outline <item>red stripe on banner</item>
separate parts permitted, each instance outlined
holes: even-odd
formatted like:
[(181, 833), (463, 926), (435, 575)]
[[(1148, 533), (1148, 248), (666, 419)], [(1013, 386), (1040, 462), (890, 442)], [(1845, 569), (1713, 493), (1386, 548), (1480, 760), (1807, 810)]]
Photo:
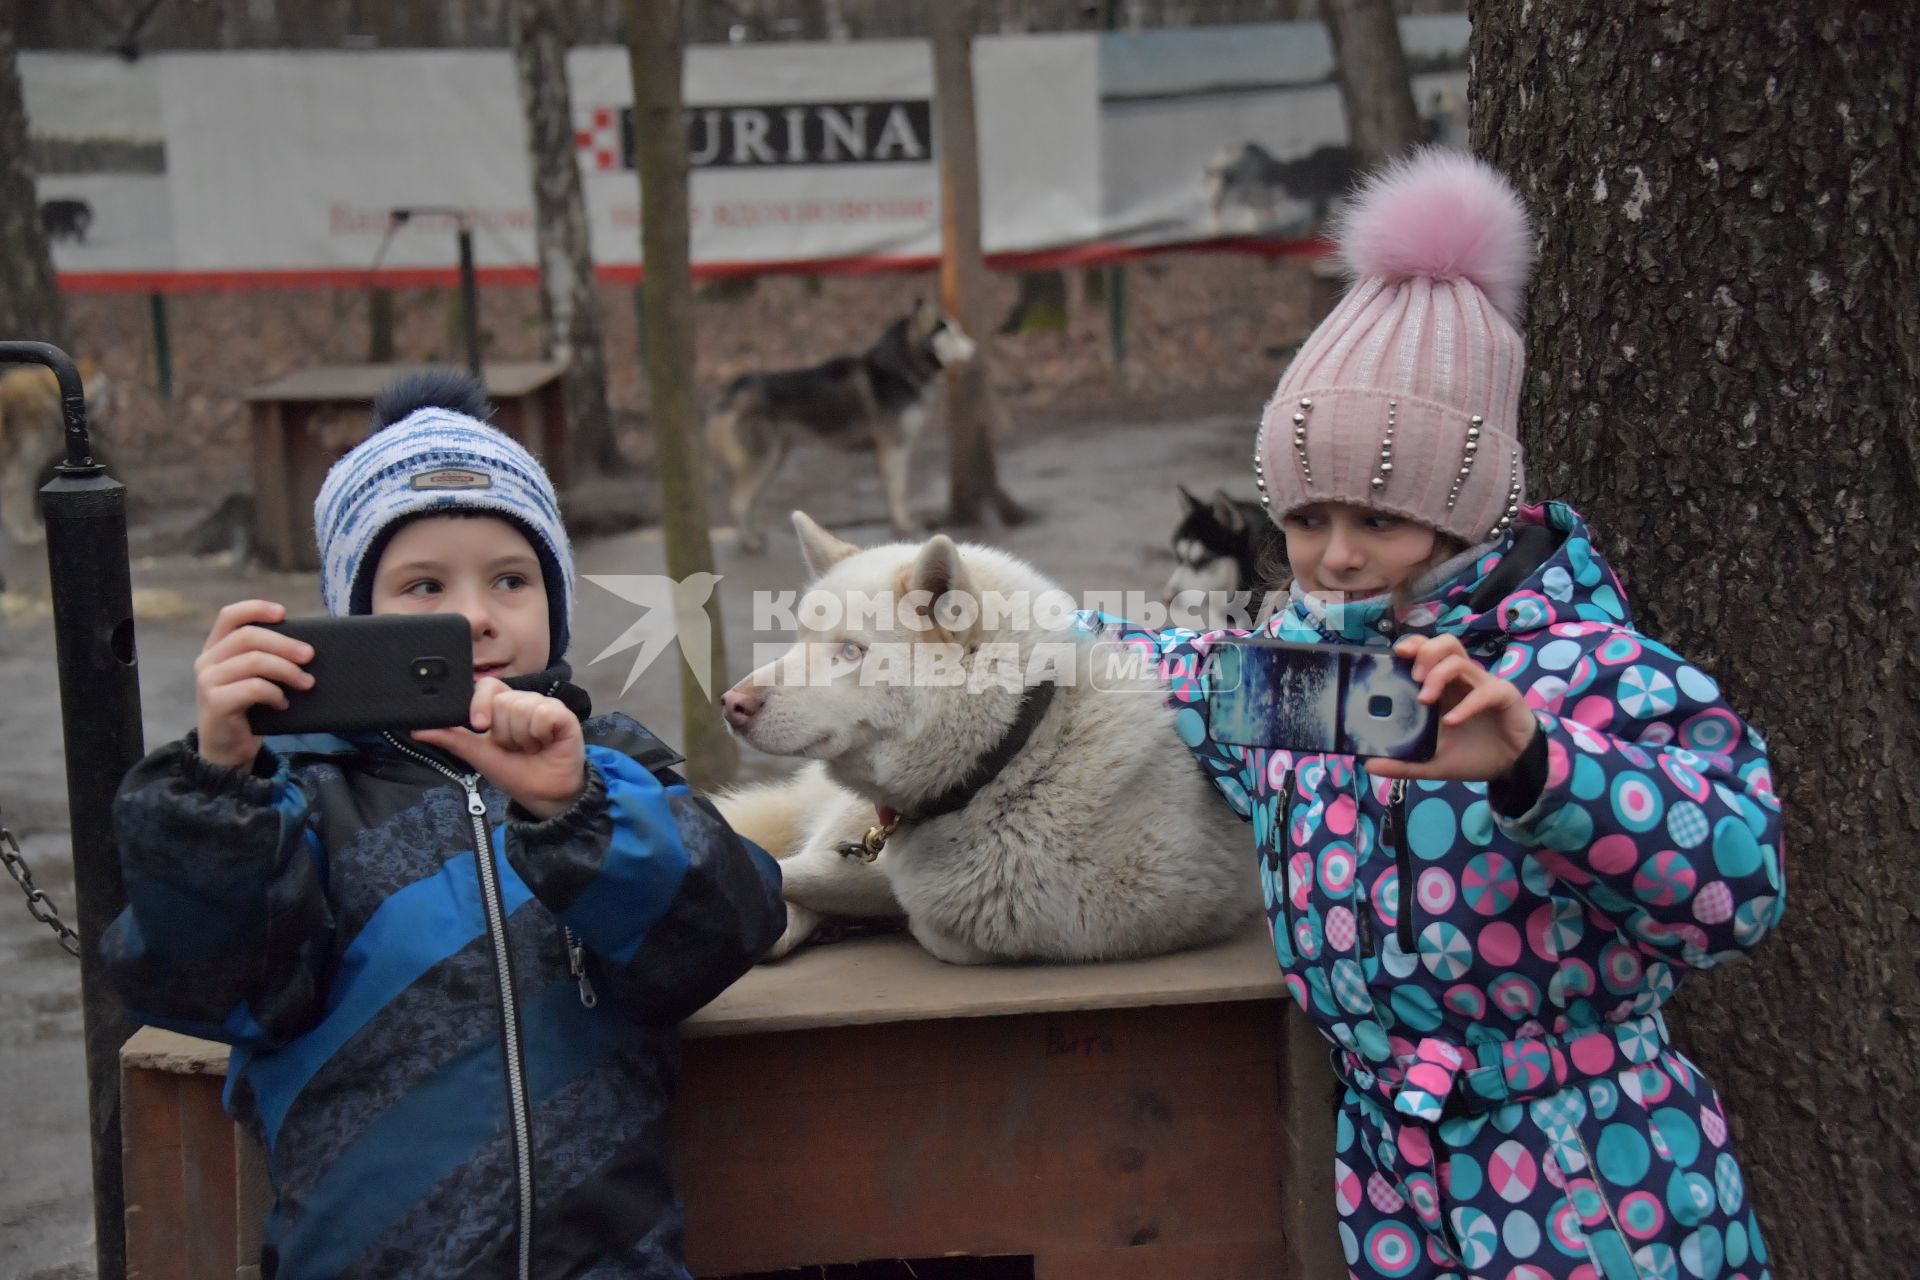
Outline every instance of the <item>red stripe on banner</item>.
[[(62, 291), (77, 294), (235, 292), (321, 288), (453, 288), (460, 282), (456, 268), (394, 268), (371, 272), (361, 269), (329, 269), (142, 272), (67, 272), (57, 275)], [(1332, 251), (1326, 240), (1236, 237), (1145, 245), (1116, 242), (1095, 242), (1052, 249), (988, 254), (985, 263), (996, 271), (1031, 271), (1112, 264), (1176, 253), (1231, 253), (1263, 257), (1314, 257)], [(703, 280), (780, 274), (853, 276), (926, 270), (938, 266), (938, 255), (864, 255), (845, 258), (708, 262), (694, 266), (693, 277)], [(481, 286), (538, 285), (538, 269), (530, 266), (478, 267), (475, 277)], [(638, 284), (644, 276), (642, 264), (599, 266), (595, 276), (607, 284)]]

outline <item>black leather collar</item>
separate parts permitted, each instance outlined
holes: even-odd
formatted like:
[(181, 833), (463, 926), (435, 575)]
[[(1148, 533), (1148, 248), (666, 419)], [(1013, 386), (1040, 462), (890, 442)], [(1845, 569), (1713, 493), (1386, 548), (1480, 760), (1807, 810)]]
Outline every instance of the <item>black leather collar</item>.
[(837, 845), (838, 853), (871, 862), (878, 856), (891, 836), (902, 823), (926, 821), (958, 811), (963, 808), (1023, 750), (1052, 702), (1057, 687), (1049, 680), (1027, 687), (1016, 720), (990, 751), (979, 760), (960, 781), (908, 813), (897, 812), (884, 805), (876, 804), (877, 825), (869, 829), (863, 839)]
[(1049, 681), (1030, 686), (1023, 696), (1019, 714), (1008, 730), (988, 753), (978, 761), (961, 781), (914, 809), (912, 813), (900, 815), (902, 821), (923, 821), (953, 813), (964, 807), (983, 788), (1003, 771), (1027, 744), (1053, 699), (1057, 687)]

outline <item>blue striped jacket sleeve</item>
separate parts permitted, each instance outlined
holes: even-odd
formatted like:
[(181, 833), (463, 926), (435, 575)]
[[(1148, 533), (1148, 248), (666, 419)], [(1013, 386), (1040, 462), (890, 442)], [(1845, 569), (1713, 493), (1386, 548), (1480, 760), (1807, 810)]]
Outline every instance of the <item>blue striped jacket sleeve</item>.
[(677, 1023), (707, 1003), (756, 963), (786, 927), (779, 868), (770, 856), (732, 831), (709, 802), (696, 796), (669, 770), (660, 777), (620, 751), (589, 745), (587, 790), (571, 809), (550, 819), (529, 822), (517, 808), (507, 824), (505, 851), (515, 870), (538, 898), (572, 930), (598, 962), (591, 973), (634, 1018), (651, 1023)]
[(248, 1048), (265, 1049), (284, 1044), (310, 1028), (322, 1012), (334, 920), (324, 890), (324, 857), (308, 822), (309, 800), (280, 757), (263, 748), (250, 770), (221, 767), (199, 757), (193, 735), (151, 753), (131, 770), (115, 796), (113, 820), (129, 904), (101, 938), (101, 952), (111, 977), (134, 1020)]

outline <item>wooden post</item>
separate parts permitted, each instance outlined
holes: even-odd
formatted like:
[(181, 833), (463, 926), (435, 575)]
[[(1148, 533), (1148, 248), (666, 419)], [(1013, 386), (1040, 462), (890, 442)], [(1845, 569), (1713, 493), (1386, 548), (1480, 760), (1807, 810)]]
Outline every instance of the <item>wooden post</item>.
[(1029, 515), (1000, 488), (991, 442), (992, 405), (986, 370), (990, 336), (984, 312), (986, 272), (982, 250), (980, 192), (971, 46), (975, 0), (946, 0), (930, 7), (941, 184), (943, 246), (941, 277), (942, 306), (979, 346), (974, 359), (945, 375), (946, 421), (950, 439), (950, 523), (978, 525), (990, 501), (1006, 524), (1018, 523)]
[[(680, 0), (627, 0), (628, 49), (634, 90), (636, 160), (642, 195), (643, 312), (651, 415), (661, 489), (662, 526), (668, 573), (678, 582), (712, 572), (714, 563), (708, 523), (704, 467), (694, 383), (695, 364), (688, 202), (688, 167), (682, 93), (683, 32)], [(683, 745), (691, 781), (705, 789), (729, 781), (737, 766), (737, 748), (714, 703), (695, 678), (682, 649)], [(726, 668), (718, 592), (706, 598), (707, 631), (711, 638), (711, 672), (722, 681)], [(699, 627), (681, 625), (680, 636), (698, 635)]]

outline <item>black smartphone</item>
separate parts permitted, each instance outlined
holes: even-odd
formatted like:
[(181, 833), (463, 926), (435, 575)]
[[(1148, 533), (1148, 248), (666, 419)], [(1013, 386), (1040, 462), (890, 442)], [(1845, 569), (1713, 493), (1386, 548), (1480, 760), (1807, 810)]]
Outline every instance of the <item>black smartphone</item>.
[(311, 690), (287, 689), (288, 707), (284, 710), (256, 704), (247, 715), (255, 735), (434, 728), (466, 725), (473, 694), (472, 637), (470, 622), (455, 614), (300, 618), (261, 626), (299, 639), (311, 645), (314, 655), (305, 668), (316, 680)]
[(1439, 712), (1417, 701), (1421, 686), (1412, 677), (1412, 662), (1395, 657), (1390, 651), (1356, 646), (1307, 644), (1253, 637), (1217, 643), (1208, 656), (1208, 713), (1210, 737), (1222, 744), (1422, 762), (1434, 756), (1439, 726)]

